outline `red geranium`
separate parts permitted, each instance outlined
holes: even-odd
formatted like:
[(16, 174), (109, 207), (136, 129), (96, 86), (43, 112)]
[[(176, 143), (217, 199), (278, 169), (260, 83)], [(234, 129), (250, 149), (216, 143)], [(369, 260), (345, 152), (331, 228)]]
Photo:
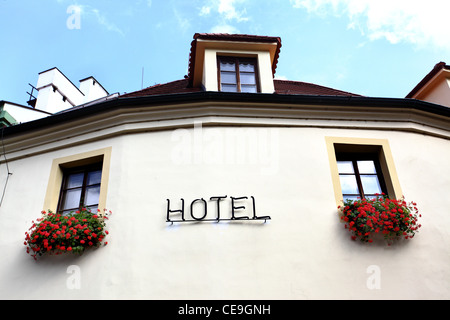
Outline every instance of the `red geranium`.
[(87, 209), (83, 208), (82, 210), (66, 215), (50, 212), (42, 211), (42, 217), (38, 219), (36, 223), (33, 221), (29, 231), (25, 232), (25, 240), (24, 245), (27, 246), (27, 253), (31, 254), (35, 260), (37, 255), (41, 256), (42, 254), (47, 253), (61, 254), (65, 252), (82, 253), (86, 248), (93, 247), (99, 247), (108, 233), (105, 229), (105, 223), (108, 213), (112, 213), (106, 211), (102, 214), (93, 214)]
[(344, 202), (343, 206), (338, 207), (341, 219), (345, 222), (345, 226), (352, 234), (352, 239), (355, 240), (359, 238), (362, 242), (372, 242), (372, 236), (375, 234), (382, 234), (389, 244), (396, 238), (412, 239), (421, 226), (418, 222), (418, 217), (422, 217), (419, 213), (415, 202), (411, 202), (407, 203), (403, 197), (401, 200), (391, 199), (383, 194), (371, 199), (361, 199), (356, 201), (348, 199)]

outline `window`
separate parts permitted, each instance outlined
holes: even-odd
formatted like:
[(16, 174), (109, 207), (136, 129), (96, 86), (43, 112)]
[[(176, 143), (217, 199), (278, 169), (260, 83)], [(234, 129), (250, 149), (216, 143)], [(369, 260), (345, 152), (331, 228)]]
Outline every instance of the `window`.
[(254, 93), (259, 92), (257, 74), (257, 62), (256, 58), (228, 57), (218, 56), (218, 72), (220, 91), (227, 92), (247, 92)]
[(89, 208), (92, 212), (96, 212), (98, 208), (102, 173), (102, 164), (101, 163), (93, 165), (64, 170), (60, 198), (58, 208), (58, 212), (65, 214), (78, 210), (82, 207)]
[(389, 143), (387, 139), (358, 138), (348, 137), (325, 137), (327, 148), (334, 194), (337, 206), (341, 205), (343, 200), (348, 199), (352, 199), (375, 196), (374, 194), (383, 192), (392, 198), (400, 199), (403, 194), (400, 185)]
[(106, 208), (107, 192), (109, 181), (109, 173), (111, 162), (111, 146), (106, 148), (70, 155), (54, 159), (51, 166), (50, 175), (44, 202), (43, 211), (63, 212), (66, 214), (71, 211), (76, 210), (81, 206), (86, 206), (95, 212), (97, 208), (101, 210)]
[(337, 153), (336, 155), (338, 171), (339, 175), (343, 198), (344, 200), (351, 199), (374, 198), (376, 194), (387, 193), (383, 178), (381, 173), (381, 169), (376, 154)]

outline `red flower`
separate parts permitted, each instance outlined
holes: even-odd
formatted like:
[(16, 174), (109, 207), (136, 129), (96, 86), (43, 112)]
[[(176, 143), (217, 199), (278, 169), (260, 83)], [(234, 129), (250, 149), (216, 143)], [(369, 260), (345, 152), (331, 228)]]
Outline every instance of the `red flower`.
[[(30, 253), (35, 260), (37, 255), (48, 254), (60, 254), (64, 252), (73, 252), (82, 253), (87, 247), (97, 247), (101, 245), (106, 233), (104, 233), (105, 221), (107, 213), (101, 216), (94, 215), (85, 209), (78, 212), (63, 216), (49, 212), (43, 213), (42, 217), (36, 220), (37, 222), (32, 221), (32, 225), (29, 232), (25, 232), (25, 239), (24, 243), (27, 253)], [(83, 221), (84, 225), (80, 225), (79, 221)], [(90, 230), (96, 230), (95, 234)]]
[(372, 199), (350, 200), (345, 201), (343, 206), (339, 206), (339, 211), (341, 215), (341, 220), (346, 222), (345, 227), (349, 226), (349, 230), (352, 234), (352, 239), (360, 238), (362, 242), (372, 242), (371, 234), (382, 232), (388, 241), (401, 236), (411, 239), (421, 226), (417, 224), (417, 218), (420, 217), (415, 203), (408, 203), (403, 200), (389, 199), (385, 194)]

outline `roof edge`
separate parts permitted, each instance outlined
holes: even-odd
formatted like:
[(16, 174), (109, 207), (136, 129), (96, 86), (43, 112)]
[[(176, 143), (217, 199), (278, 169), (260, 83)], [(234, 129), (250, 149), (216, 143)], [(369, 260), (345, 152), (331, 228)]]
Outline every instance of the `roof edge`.
[(450, 118), (450, 108), (440, 105), (424, 101), (414, 99), (398, 98), (379, 98), (359, 96), (332, 96), (310, 95), (276, 95), (260, 93), (261, 94), (249, 93), (233, 93), (202, 91), (201, 92), (160, 95), (137, 97), (119, 97), (115, 99), (102, 102), (86, 108), (76, 109), (72, 111), (58, 114), (13, 126), (4, 129), (4, 136), (12, 135), (68, 121), (124, 107), (128, 107), (192, 103), (213, 101), (218, 102), (264, 103), (281, 104), (329, 105), (332, 106), (337, 106), (378, 108), (382, 107), (391, 108), (407, 108), (417, 110)]
[(450, 65), (448, 65), (444, 62), (440, 61), (442, 62), (437, 63), (429, 73), (412, 89), (410, 93), (407, 94), (405, 98), (411, 98), (416, 94), (431, 80), (442, 70), (445, 69), (450, 70)]

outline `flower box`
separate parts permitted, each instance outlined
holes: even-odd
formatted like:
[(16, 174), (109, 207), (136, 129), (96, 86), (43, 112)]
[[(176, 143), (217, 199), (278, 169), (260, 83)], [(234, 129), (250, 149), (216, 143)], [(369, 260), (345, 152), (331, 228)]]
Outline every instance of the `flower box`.
[(82, 254), (86, 249), (98, 247), (108, 243), (103, 241), (108, 232), (105, 228), (105, 222), (108, 218), (107, 215), (111, 211), (100, 214), (100, 210), (95, 214), (91, 213), (89, 209), (84, 209), (65, 215), (57, 213), (42, 211), (42, 217), (36, 220), (25, 234), (25, 239), (24, 244), (28, 253), (35, 259), (44, 254), (51, 254), (74, 253)]
[(343, 205), (338, 207), (341, 220), (345, 223), (345, 228), (351, 232), (351, 237), (354, 241), (358, 239), (363, 242), (373, 242), (373, 236), (376, 234), (382, 234), (389, 245), (392, 244), (393, 240), (399, 238), (412, 239), (422, 225), (418, 223), (418, 218), (421, 217), (415, 202), (411, 202), (407, 203), (403, 198), (399, 200), (391, 199), (383, 193), (372, 199), (346, 200)]

